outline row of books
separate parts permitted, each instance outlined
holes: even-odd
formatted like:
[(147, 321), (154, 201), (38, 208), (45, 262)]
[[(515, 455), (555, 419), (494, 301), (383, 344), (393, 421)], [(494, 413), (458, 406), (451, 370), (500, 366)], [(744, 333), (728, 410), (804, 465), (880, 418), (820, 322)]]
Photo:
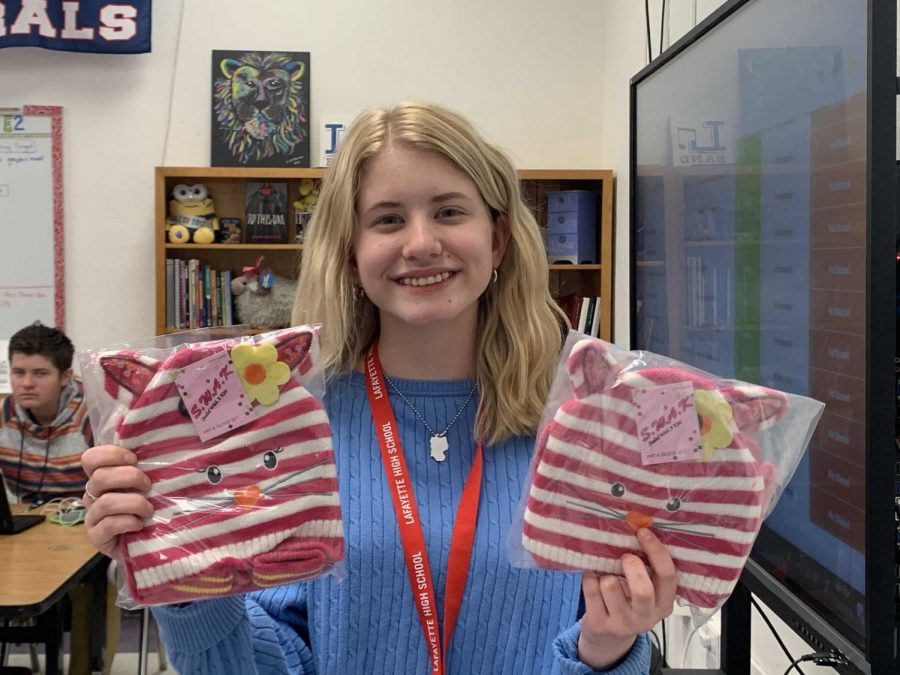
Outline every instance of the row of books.
[(231, 287), (232, 274), (230, 270), (217, 270), (195, 259), (184, 260), (176, 259), (166, 259), (166, 326), (175, 329), (190, 329), (217, 326), (233, 325), (233, 299)]
[(698, 256), (685, 256), (685, 318), (687, 327), (721, 327), (733, 324), (735, 318), (734, 305), (734, 266), (729, 262), (722, 262), (713, 255)]
[(567, 316), (573, 329), (588, 335), (599, 337), (601, 306), (601, 298), (597, 296), (591, 297), (572, 294), (559, 298), (558, 302)]

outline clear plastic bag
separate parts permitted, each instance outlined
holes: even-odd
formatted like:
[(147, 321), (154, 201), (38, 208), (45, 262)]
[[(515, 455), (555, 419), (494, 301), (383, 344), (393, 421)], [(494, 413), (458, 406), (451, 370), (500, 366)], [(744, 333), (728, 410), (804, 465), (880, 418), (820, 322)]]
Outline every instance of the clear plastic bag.
[(247, 337), (224, 336), (221, 329), (191, 331), (124, 345), (78, 352), (89, 412), (98, 444), (117, 444), (133, 451), (152, 485), (147, 497), (156, 510), (141, 530), (119, 536), (122, 571), (118, 604), (130, 608), (223, 596), (292, 583), (343, 570), (344, 541), (331, 429), (322, 404), (325, 382), (318, 364), (318, 332), (316, 327), (300, 326)]
[(632, 552), (646, 561), (636, 537), (637, 529), (648, 526), (664, 544), (675, 562), (677, 581), (676, 602), (690, 607), (695, 626), (703, 623), (725, 602), (735, 586), (764, 518), (770, 513), (796, 469), (825, 405), (812, 399), (738, 381), (720, 378), (669, 358), (647, 352), (622, 350), (603, 341), (572, 332), (567, 340), (539, 430), (530, 475), (509, 537), (508, 552), (513, 566), (622, 574), (621, 555)]

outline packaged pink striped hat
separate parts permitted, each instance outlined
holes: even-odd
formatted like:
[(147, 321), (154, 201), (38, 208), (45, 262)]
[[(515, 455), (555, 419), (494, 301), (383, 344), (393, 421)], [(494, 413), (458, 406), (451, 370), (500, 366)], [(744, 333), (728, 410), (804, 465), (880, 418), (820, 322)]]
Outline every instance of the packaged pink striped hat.
[(603, 341), (585, 338), (574, 345), (566, 362), (569, 396), (540, 431), (523, 519), (522, 546), (539, 567), (622, 574), (620, 559), (625, 552), (644, 556), (635, 536), (639, 528), (648, 526), (665, 545), (676, 565), (677, 599), (707, 614), (722, 605), (733, 590), (781, 479), (774, 465), (762, 458), (754, 438), (779, 420), (787, 409), (788, 398), (780, 392), (755, 385), (723, 381), (660, 357), (666, 367), (654, 367), (634, 356), (628, 363), (615, 359)]
[[(114, 443), (133, 450), (153, 486), (147, 496), (156, 511), (140, 531), (119, 537), (129, 606), (163, 604), (244, 592), (308, 579), (325, 573), (344, 558), (344, 542), (331, 428), (320, 400), (302, 384), (317, 355), (317, 332), (311, 327), (298, 327), (262, 335), (250, 340), (224, 340), (193, 343), (172, 351), (163, 361), (134, 350), (104, 352), (99, 361), (106, 393), (117, 402)], [(232, 388), (237, 388), (246, 420), (229, 419), (225, 430), (202, 442), (182, 394), (184, 373), (221, 356), (231, 370)], [(199, 396), (207, 413), (219, 406), (223, 385), (213, 378)]]

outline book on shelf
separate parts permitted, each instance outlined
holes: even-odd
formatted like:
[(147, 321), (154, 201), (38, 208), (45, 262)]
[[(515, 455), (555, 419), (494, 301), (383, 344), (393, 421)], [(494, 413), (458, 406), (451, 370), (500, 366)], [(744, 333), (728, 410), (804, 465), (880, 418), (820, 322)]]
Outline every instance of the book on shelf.
[(573, 328), (577, 328), (582, 301), (582, 297), (572, 293), (557, 298), (557, 302), (568, 319), (570, 324)]
[(165, 263), (166, 287), (166, 326), (175, 326), (175, 268), (173, 259), (166, 259)]
[(584, 321), (584, 328), (583, 332), (588, 335), (592, 335), (591, 329), (593, 325), (595, 312), (597, 314), (596, 297), (589, 297), (587, 304), (586, 315)]
[(734, 266), (732, 262), (723, 260), (708, 251), (697, 255), (687, 255), (685, 261), (685, 320), (688, 327), (718, 328), (730, 325), (734, 322), (733, 309), (733, 290)]
[(573, 328), (584, 334), (589, 334), (593, 315), (593, 304), (594, 298), (587, 296), (581, 297), (581, 304), (578, 312), (577, 323), (573, 323)]
[(288, 201), (287, 184), (283, 182), (251, 182), (246, 183), (245, 221), (244, 234), (246, 243), (269, 244), (281, 244), (288, 243)]
[(202, 263), (197, 259), (182, 260), (178, 259), (166, 259), (166, 324), (168, 328), (177, 330), (233, 325), (231, 281), (231, 270), (220, 271)]
[(599, 332), (601, 309), (601, 297), (594, 297), (595, 302), (594, 305), (595, 307), (592, 321), (589, 335), (596, 337), (599, 337)]
[(569, 320), (572, 329), (590, 336), (599, 337), (602, 303), (600, 297), (580, 296), (571, 294), (561, 297), (558, 301)]

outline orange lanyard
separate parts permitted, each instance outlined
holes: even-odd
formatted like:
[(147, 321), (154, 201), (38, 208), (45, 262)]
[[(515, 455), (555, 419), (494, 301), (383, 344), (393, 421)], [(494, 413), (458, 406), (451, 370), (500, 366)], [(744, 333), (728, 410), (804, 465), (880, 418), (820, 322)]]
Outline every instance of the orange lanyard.
[(410, 585), (429, 653), (431, 672), (442, 675), (446, 672), (446, 656), (462, 602), (473, 547), (482, 474), (482, 442), (478, 442), (475, 457), (464, 487), (452, 532), (445, 591), (445, 608), (443, 626), (443, 641), (439, 639), (439, 627), (434, 589), (424, 536), (394, 416), (387, 393), (386, 383), (378, 356), (376, 343), (370, 349), (366, 359), (366, 367), (369, 401), (387, 479), (390, 486), (404, 553)]

